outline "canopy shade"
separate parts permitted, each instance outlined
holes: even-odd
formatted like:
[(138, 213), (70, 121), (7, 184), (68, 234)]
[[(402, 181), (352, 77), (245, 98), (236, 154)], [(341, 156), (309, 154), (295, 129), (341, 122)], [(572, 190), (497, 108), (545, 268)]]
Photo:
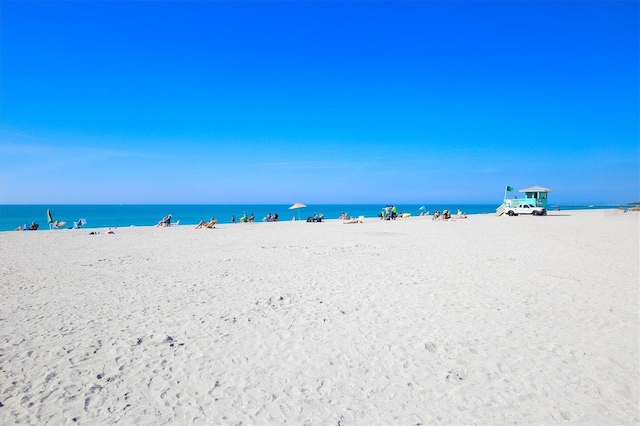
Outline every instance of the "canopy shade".
[(546, 188), (539, 186), (535, 186), (527, 188), (521, 189), (518, 191), (522, 193), (527, 192), (553, 192), (553, 190), (548, 188)]

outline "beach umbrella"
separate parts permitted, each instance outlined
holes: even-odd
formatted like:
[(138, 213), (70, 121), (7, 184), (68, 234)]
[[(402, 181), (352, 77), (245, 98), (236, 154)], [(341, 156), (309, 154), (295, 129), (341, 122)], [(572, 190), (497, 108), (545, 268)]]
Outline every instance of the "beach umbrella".
[(51, 212), (50, 209), (47, 209), (47, 219), (51, 230), (54, 226), (54, 220)]
[(300, 214), (299, 209), (308, 207), (306, 205), (298, 202), (289, 207), (290, 210), (298, 210), (298, 218), (300, 221)]
[(425, 210), (425, 206), (421, 206), (420, 208), (419, 206), (419, 210)]

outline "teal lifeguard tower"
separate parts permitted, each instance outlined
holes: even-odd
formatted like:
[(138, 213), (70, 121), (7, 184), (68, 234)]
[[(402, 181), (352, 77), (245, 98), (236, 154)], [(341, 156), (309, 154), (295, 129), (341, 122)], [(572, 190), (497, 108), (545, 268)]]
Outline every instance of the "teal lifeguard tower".
[(554, 190), (539, 186), (534, 186), (518, 190), (520, 193), (524, 193), (524, 197), (507, 198), (506, 194), (512, 190), (508, 185), (505, 190), (505, 195), (503, 203), (496, 211), (498, 215), (503, 215), (505, 208), (515, 207), (519, 204), (525, 203), (530, 204), (536, 207), (542, 207), (547, 209), (548, 194)]

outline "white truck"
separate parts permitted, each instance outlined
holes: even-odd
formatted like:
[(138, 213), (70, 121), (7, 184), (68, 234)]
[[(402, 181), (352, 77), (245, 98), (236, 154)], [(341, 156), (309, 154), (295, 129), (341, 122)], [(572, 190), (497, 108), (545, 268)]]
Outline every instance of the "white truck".
[(520, 204), (515, 207), (509, 207), (505, 209), (506, 214), (510, 216), (517, 216), (521, 214), (540, 215), (539, 216), (547, 215), (546, 209), (542, 207), (536, 207), (531, 204), (525, 204)]

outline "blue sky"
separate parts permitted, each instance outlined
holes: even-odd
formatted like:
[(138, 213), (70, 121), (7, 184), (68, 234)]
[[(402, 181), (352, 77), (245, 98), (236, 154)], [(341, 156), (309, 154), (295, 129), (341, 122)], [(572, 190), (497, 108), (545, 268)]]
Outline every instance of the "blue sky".
[(406, 1), (309, 1), (175, 2), (167, 1), (23, 2), (3, 1), (0, 17), (1, 85), (0, 146), (0, 203), (214, 203), (381, 203), (500, 202), (506, 184), (517, 188), (538, 185), (554, 189), (551, 202), (620, 203), (640, 200), (639, 95), (639, 3), (635, 1)]

